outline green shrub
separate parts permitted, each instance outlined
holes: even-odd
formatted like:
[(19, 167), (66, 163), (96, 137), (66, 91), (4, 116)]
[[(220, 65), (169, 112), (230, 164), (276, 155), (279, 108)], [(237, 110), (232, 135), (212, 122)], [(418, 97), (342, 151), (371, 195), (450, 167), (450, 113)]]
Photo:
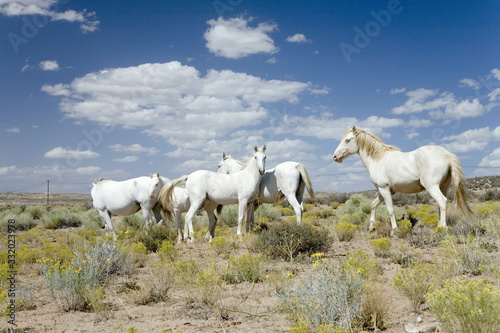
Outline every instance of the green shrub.
[(381, 238), (379, 239), (372, 239), (369, 241), (374, 251), (376, 257), (389, 257), (391, 253), (391, 240), (387, 238)]
[(262, 281), (261, 271), (262, 259), (260, 255), (247, 254), (236, 258), (233, 257), (229, 260), (227, 273), (222, 276), (223, 280), (229, 283), (238, 283), (247, 281), (250, 282), (258, 282)]
[(438, 224), (439, 220), (439, 215), (436, 213), (432, 213), (423, 217), (423, 221), (422, 219), (423, 224), (424, 224), (433, 228), (436, 228)]
[(23, 211), (26, 213), (30, 214), (32, 219), (39, 220), (47, 210), (46, 206), (39, 205), (35, 205), (33, 206), (29, 206)]
[(214, 237), (209, 244), (209, 247), (214, 250), (217, 254), (217, 255), (225, 257), (232, 251), (236, 243), (232, 241), (227, 238), (223, 237)]
[(334, 209), (337, 209), (339, 207), (340, 203), (336, 201), (331, 201), (329, 205)]
[(286, 307), (291, 313), (291, 319), (295, 322), (295, 326), (289, 331), (296, 332), (338, 332), (338, 330), (352, 331), (359, 321), (362, 309), (362, 294), (365, 281), (357, 273), (342, 268), (334, 269), (330, 268), (325, 265), (319, 265), (315, 274), (310, 275), (307, 281), (302, 285), (289, 291), (279, 295)]
[(284, 207), (280, 205), (276, 207), (279, 211), (280, 211), (281, 215), (286, 216), (290, 216), (295, 215), (295, 213), (293, 209), (289, 207)]
[(150, 270), (150, 274), (143, 287), (134, 293), (134, 301), (136, 304), (143, 305), (165, 301), (168, 301), (170, 291), (175, 285), (175, 268), (169, 263), (164, 263), (160, 261), (156, 261), (151, 264)]
[(347, 242), (353, 239), (357, 230), (358, 230), (358, 226), (354, 224), (347, 222), (341, 222), (336, 224), (333, 228), (340, 242)]
[(383, 273), (383, 268), (379, 265), (377, 259), (373, 260), (369, 259), (368, 253), (362, 250), (353, 250), (348, 253), (346, 257), (346, 261), (342, 264), (342, 268), (346, 270), (350, 270), (355, 273), (359, 275), (365, 279), (374, 279)]
[(157, 252), (161, 259), (165, 261), (174, 261), (178, 259), (179, 255), (178, 251), (177, 250), (172, 242), (168, 240), (164, 240), (161, 245)]
[(440, 321), (447, 332), (468, 332), (491, 333), (497, 332), (500, 325), (500, 290), (496, 288), (484, 280), (469, 280), (464, 277), (456, 279), (452, 279), (444, 281), (444, 287), (437, 289), (425, 297), (431, 308), (431, 311), (437, 314)]
[(433, 284), (433, 278), (436, 274), (436, 267), (432, 265), (424, 263), (411, 264), (409, 268), (399, 270), (401, 271), (395, 275), (393, 279), (395, 288), (409, 299), (412, 307), (412, 311), (417, 311), (425, 301), (425, 296), (430, 290)]
[(82, 249), (74, 252), (73, 260), (69, 259), (64, 262), (47, 259), (41, 260), (45, 265), (44, 274), (44, 278), (49, 290), (50, 295), (56, 303), (60, 310), (66, 311), (79, 310), (89, 310), (96, 311), (100, 305), (98, 301), (103, 299), (103, 295), (99, 294), (99, 288), (105, 285), (110, 275), (126, 273), (129, 267), (127, 258), (124, 252), (112, 241), (108, 241), (101, 243), (97, 243), (92, 247), (86, 246)]
[(224, 205), (221, 214), (218, 215), (218, 223), (220, 224), (224, 224), (230, 227), (234, 227), (237, 226), (238, 216), (238, 205)]
[(452, 236), (447, 236), (442, 242), (442, 249), (440, 249), (440, 262), (448, 271), (452, 272), (456, 275), (466, 274), (479, 275), (483, 272), (490, 263), (490, 262), (485, 249), (481, 248), (481, 243), (473, 236), (469, 235), (468, 237), (462, 237), (456, 238)]
[(332, 209), (323, 209), (322, 211), (321, 209), (320, 216), (321, 218), (325, 219), (329, 217), (335, 216), (334, 210)]
[(405, 238), (411, 233), (412, 227), (412, 223), (408, 220), (399, 220), (398, 222), (397, 220), (398, 228), (395, 234), (400, 238)]
[(71, 227), (79, 227), (82, 223), (82, 219), (79, 214), (69, 212), (66, 208), (62, 207), (56, 207), (51, 210), (43, 214), (41, 218), (42, 223), (46, 228), (51, 229), (57, 229)]
[[(361, 194), (354, 194), (344, 203), (346, 204), (339, 207), (340, 212), (345, 215), (355, 215), (357, 218), (355, 223), (353, 220), (353, 223), (360, 224), (364, 224), (368, 219), (371, 213), (371, 200), (367, 198)], [(342, 221), (345, 222), (350, 222), (348, 221)]]
[(306, 224), (299, 224), (293, 223), (281, 222), (276, 224), (270, 229), (261, 233), (257, 241), (256, 250), (265, 254), (273, 258), (279, 258), (291, 261), (300, 254), (308, 256), (317, 252), (324, 252), (328, 250), (332, 242), (331, 238), (325, 231), (313, 226)]

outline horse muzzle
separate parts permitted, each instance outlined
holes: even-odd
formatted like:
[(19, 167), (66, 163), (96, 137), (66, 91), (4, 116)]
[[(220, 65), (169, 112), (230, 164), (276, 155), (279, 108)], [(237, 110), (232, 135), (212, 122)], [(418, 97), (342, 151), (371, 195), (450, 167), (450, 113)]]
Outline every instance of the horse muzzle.
[(265, 170), (261, 169), (259, 169), (260, 175), (262, 176), (265, 172)]
[(149, 196), (151, 199), (155, 198), (155, 195), (153, 194)]
[(343, 156), (337, 155), (339, 154), (334, 154), (333, 156), (333, 160), (336, 162), (341, 163), (343, 159)]

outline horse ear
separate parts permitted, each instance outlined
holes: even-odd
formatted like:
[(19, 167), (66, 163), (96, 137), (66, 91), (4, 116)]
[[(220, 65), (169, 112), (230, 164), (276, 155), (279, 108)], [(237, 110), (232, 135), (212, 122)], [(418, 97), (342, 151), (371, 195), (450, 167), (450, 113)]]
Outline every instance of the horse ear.
[(223, 152), (222, 156), (224, 160), (226, 158), (226, 154)]
[(157, 174), (158, 179), (160, 176), (159, 171)]
[(353, 126), (352, 131), (354, 133), (356, 133), (357, 129), (356, 126)]
[(254, 151), (257, 152), (258, 150), (257, 144), (255, 147), (254, 145)]
[(151, 179), (153, 176), (150, 172), (149, 175)]
[(263, 151), (264, 153), (266, 149), (266, 145), (263, 145), (262, 149)]

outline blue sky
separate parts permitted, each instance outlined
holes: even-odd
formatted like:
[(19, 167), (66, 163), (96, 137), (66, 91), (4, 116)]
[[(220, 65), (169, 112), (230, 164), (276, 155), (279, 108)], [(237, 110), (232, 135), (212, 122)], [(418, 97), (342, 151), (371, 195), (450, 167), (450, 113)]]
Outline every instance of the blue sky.
[(236, 0), (182, 1), (139, 1), (1, 0), (0, 5), (0, 192), (44, 192), (47, 180), (51, 181), (51, 192), (89, 192), (92, 180), (102, 176), (122, 180), (157, 172), (171, 179), (199, 169), (216, 170), (223, 151), (243, 160), (250, 155), (255, 145), (267, 144), (267, 169), (290, 159), (305, 164), (316, 191), (346, 192), (373, 189), (368, 174), (356, 155), (339, 164), (334, 163), (331, 156), (347, 128), (355, 125), (375, 133), (387, 142), (407, 152), (425, 144), (441, 145), (459, 156), (468, 177), (500, 174), (500, 62), (500, 1), (447, 1), (431, 2), (403, 0), (375, 1), (258, 1)]

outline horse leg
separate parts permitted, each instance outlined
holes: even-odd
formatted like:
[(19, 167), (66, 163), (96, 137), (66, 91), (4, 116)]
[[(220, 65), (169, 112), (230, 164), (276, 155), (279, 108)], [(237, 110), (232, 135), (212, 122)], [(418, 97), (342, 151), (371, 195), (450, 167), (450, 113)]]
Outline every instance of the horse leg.
[(157, 225), (161, 226), (163, 222), (161, 215), (161, 206), (158, 202), (152, 209), (154, 214)]
[(192, 243), (194, 242), (193, 235), (194, 231), (193, 228), (192, 221), (196, 213), (203, 203), (203, 201), (201, 201), (196, 202), (192, 202), (190, 207), (188, 211), (185, 216), (184, 238), (187, 242)]
[(258, 207), (258, 203), (257, 202), (254, 202), (247, 204), (246, 217), (246, 232), (250, 232), (253, 228), (254, 224), (254, 215), (255, 211)]
[(146, 223), (146, 230), (148, 230), (150, 229), (152, 224), (152, 220), (151, 211), (149, 209), (141, 207), (142, 211), (143, 211), (143, 215), (145, 219)]
[(107, 210), (105, 211), (98, 210), (99, 213), (104, 220), (105, 222), (106, 235), (112, 234), (116, 241), (116, 236), (112, 222), (111, 217), (108, 211)]
[(239, 200), (238, 216), (238, 220), (237, 235), (240, 236), (241, 236), (242, 232), (242, 227), (243, 221), (245, 217), (247, 209), (247, 205), (248, 203), (246, 199), (241, 199), (243, 200)]
[(392, 196), (391, 190), (388, 188), (379, 188), (379, 192), (383, 198), (386, 203), (387, 210), (390, 217), (392, 229), (391, 232), (391, 236), (393, 236), (395, 231), (397, 230), (397, 223), (395, 218), (394, 211)]
[(427, 190), (431, 196), (437, 203), (439, 207), (439, 218), (438, 227), (446, 227), (446, 217), (447, 199), (443, 194), (441, 191), (440, 187), (437, 185), (436, 185), (429, 187)]
[(204, 207), (205, 210), (207, 214), (209, 222), (209, 225), (207, 233), (205, 237), (208, 241), (211, 241), (215, 236), (215, 230), (217, 222), (217, 219), (215, 215), (214, 211), (217, 207), (217, 204), (210, 204), (206, 203)]
[(174, 208), (174, 217), (178, 231), (177, 244), (179, 244), (183, 241), (182, 224), (182, 214), (179, 209)]
[(380, 203), (381, 203), (385, 200), (384, 199), (380, 193), (379, 191), (379, 193), (371, 205), (371, 213), (369, 227), (369, 231), (374, 231), (374, 225), (376, 218), (376, 210)]
[(301, 224), (302, 219), (303, 207), (299, 202), (293, 193), (291, 194), (285, 194), (287, 200), (293, 208), (296, 215), (297, 223), (297, 224)]

